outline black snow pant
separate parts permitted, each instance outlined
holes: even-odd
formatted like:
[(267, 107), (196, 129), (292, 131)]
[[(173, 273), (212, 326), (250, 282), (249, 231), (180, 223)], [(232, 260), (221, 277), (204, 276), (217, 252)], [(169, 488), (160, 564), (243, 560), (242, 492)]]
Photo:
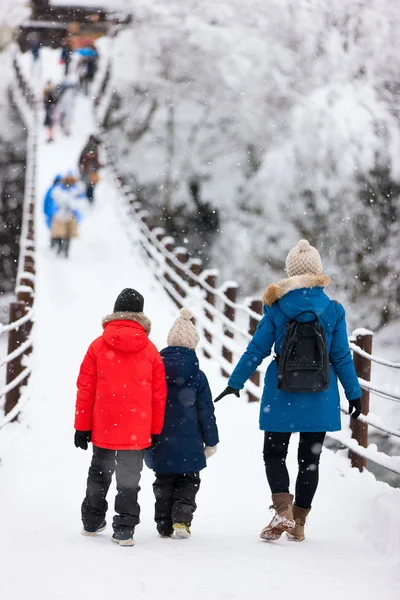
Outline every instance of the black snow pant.
[[(319, 461), (326, 432), (309, 432), (300, 434), (300, 438), (298, 450), (298, 463), (299, 467), (295, 490), (295, 504), (299, 507), (306, 509), (310, 508), (318, 485), (319, 473)], [(263, 453), (267, 478), (272, 494), (289, 492), (289, 476), (286, 465), (286, 460), (291, 432), (265, 432)]]
[(52, 238), (51, 241), (51, 246), (52, 248), (57, 247), (57, 254), (59, 255), (63, 253), (67, 259), (68, 255), (69, 257), (70, 238)]
[(90, 204), (93, 204), (94, 200), (94, 184), (89, 181), (86, 186), (86, 193), (88, 200)]
[(172, 532), (172, 525), (175, 523), (181, 523), (190, 526), (196, 507), (195, 498), (200, 486), (200, 478), (199, 473), (178, 474), (156, 474), (156, 479), (153, 484), (153, 488), (155, 496), (155, 518), (158, 532), (162, 535), (170, 535)]
[(115, 500), (115, 515), (113, 521), (114, 532), (120, 532), (126, 534), (133, 535), (135, 527), (140, 521), (140, 507), (138, 503), (139, 484), (143, 463), (144, 450), (120, 450), (116, 451), (102, 448), (93, 445), (93, 455), (87, 481), (86, 496), (82, 504), (82, 520), (84, 527), (90, 530), (95, 530), (100, 527), (104, 520), (108, 507), (106, 498), (114, 470), (116, 474), (117, 492)]

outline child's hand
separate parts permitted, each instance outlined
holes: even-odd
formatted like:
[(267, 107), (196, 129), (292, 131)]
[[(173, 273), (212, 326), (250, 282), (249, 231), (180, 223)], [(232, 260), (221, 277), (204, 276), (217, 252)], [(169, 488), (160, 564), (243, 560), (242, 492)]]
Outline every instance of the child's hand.
[(80, 431), (76, 430), (74, 440), (75, 446), (80, 448), (84, 450), (87, 450), (88, 446), (88, 442), (89, 444), (91, 440), (91, 431)]
[(209, 446), (205, 446), (204, 450), (204, 454), (206, 459), (207, 460), (217, 452), (217, 445), (211, 447)]
[(154, 448), (158, 441), (160, 437), (160, 434), (151, 434), (151, 439), (152, 443), (151, 444), (151, 448)]

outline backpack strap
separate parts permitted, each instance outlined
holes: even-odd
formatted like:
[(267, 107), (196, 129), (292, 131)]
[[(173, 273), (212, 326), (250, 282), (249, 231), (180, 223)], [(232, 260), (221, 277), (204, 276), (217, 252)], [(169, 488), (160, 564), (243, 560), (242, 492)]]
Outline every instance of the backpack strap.
[(291, 322), (297, 322), (298, 317), (304, 314), (313, 314), (315, 318), (316, 321), (318, 321), (318, 315), (312, 310), (304, 310), (296, 315), (295, 317), (291, 319)]

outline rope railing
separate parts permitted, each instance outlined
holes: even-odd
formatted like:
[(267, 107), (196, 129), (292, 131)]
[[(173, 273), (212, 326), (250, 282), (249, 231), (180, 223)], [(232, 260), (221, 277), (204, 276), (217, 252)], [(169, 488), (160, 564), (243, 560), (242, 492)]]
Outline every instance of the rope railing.
[(372, 362), (385, 366), (396, 369), (400, 369), (400, 363), (396, 363), (383, 358), (374, 356), (366, 352), (359, 347), (357, 345), (350, 341), (349, 344), (352, 351), (366, 358)]
[[(369, 425), (370, 425), (376, 429), (394, 437), (400, 438), (400, 430), (395, 429), (383, 423), (379, 417), (370, 413), (366, 416), (361, 414), (359, 417), (360, 421)], [(348, 415), (348, 410), (342, 407), (341, 408), (341, 413)]]
[(400, 395), (390, 391), (387, 391), (381, 387), (375, 385), (364, 379), (359, 376), (359, 382), (362, 389), (373, 393), (373, 394), (388, 400), (396, 402), (400, 402)]
[(22, 408), (29, 399), (29, 388), (22, 395), (22, 388), (27, 385), (31, 371), (31, 367), (26, 365), (26, 358), (32, 350), (32, 330), (34, 314), (35, 276), (35, 227), (34, 218), (36, 179), (37, 121), (37, 103), (33, 92), (23, 76), (16, 57), (14, 57), (13, 65), (14, 71), (14, 77), (10, 90), (13, 102), (28, 132), (26, 157), (25, 184), (19, 247), (19, 253), (15, 291), (15, 301), (10, 303), (9, 314), (9, 323), (5, 325), (0, 325), (0, 335), (8, 335), (8, 347), (7, 354), (0, 358), (0, 366), (7, 365), (6, 376), (6, 383), (0, 390), (0, 398), (5, 398), (4, 407), (5, 416), (0, 421), (0, 428), (12, 421), (16, 420)]

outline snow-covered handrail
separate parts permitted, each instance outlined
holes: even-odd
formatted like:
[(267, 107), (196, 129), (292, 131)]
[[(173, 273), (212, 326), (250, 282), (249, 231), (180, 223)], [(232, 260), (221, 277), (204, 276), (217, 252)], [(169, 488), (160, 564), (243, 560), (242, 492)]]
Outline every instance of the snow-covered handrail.
[(372, 444), (365, 448), (358, 443), (357, 440), (348, 437), (344, 431), (337, 432), (331, 432), (327, 434), (328, 437), (335, 440), (356, 454), (388, 470), (397, 474), (400, 474), (400, 456), (389, 456), (382, 452), (378, 451), (376, 445)]
[(22, 372), (9, 383), (1, 389), (0, 390), (0, 397), (2, 397), (8, 393), (9, 392), (13, 390), (30, 375), (31, 371), (31, 367), (26, 367)]
[(0, 335), (8, 335), (8, 354), (0, 359), (0, 366), (7, 365), (7, 383), (0, 391), (0, 397), (5, 397), (5, 416), (0, 422), (0, 428), (16, 418), (22, 407), (29, 398), (29, 392), (25, 391), (21, 397), (21, 386), (26, 383), (31, 373), (31, 366), (25, 366), (24, 358), (32, 350), (32, 338), (31, 334), (34, 312), (33, 308), (35, 281), (35, 245), (34, 214), (36, 181), (36, 157), (38, 116), (37, 111), (37, 103), (34, 92), (24, 78), (15, 54), (13, 62), (14, 72), (14, 79), (11, 86), (11, 97), (28, 131), (26, 158), (25, 183), (18, 265), (15, 289), (16, 301), (10, 303), (10, 322), (6, 325), (0, 325)]
[(400, 363), (396, 363), (383, 358), (377, 357), (368, 353), (363, 350), (357, 345), (350, 341), (349, 344), (352, 351), (366, 358), (372, 362), (386, 366), (391, 368), (400, 369)]
[(21, 395), (17, 403), (0, 421), (0, 429), (15, 419), (21, 411), (24, 406), (30, 398), (29, 393), (24, 393), (26, 394)]
[(389, 400), (396, 402), (400, 402), (400, 394), (397, 394), (390, 390), (391, 389), (385, 390), (384, 388), (377, 386), (366, 380), (360, 377), (359, 376), (359, 381), (361, 388), (373, 393), (374, 394)]
[(0, 325), (0, 335), (17, 329), (26, 323), (33, 320), (32, 319), (34, 314), (34, 310), (30, 309), (24, 316), (6, 325)]
[(26, 353), (26, 352), (32, 345), (32, 338), (30, 337), (25, 341), (17, 348), (2, 359), (0, 363), (0, 367), (4, 366), (4, 365), (9, 363), (22, 355)]
[[(376, 415), (369, 413), (368, 416), (362, 414), (358, 417), (359, 421), (367, 424), (389, 435), (400, 438), (400, 430), (395, 429), (383, 423), (381, 419)], [(341, 407), (341, 413), (348, 415), (349, 413), (345, 408)]]

